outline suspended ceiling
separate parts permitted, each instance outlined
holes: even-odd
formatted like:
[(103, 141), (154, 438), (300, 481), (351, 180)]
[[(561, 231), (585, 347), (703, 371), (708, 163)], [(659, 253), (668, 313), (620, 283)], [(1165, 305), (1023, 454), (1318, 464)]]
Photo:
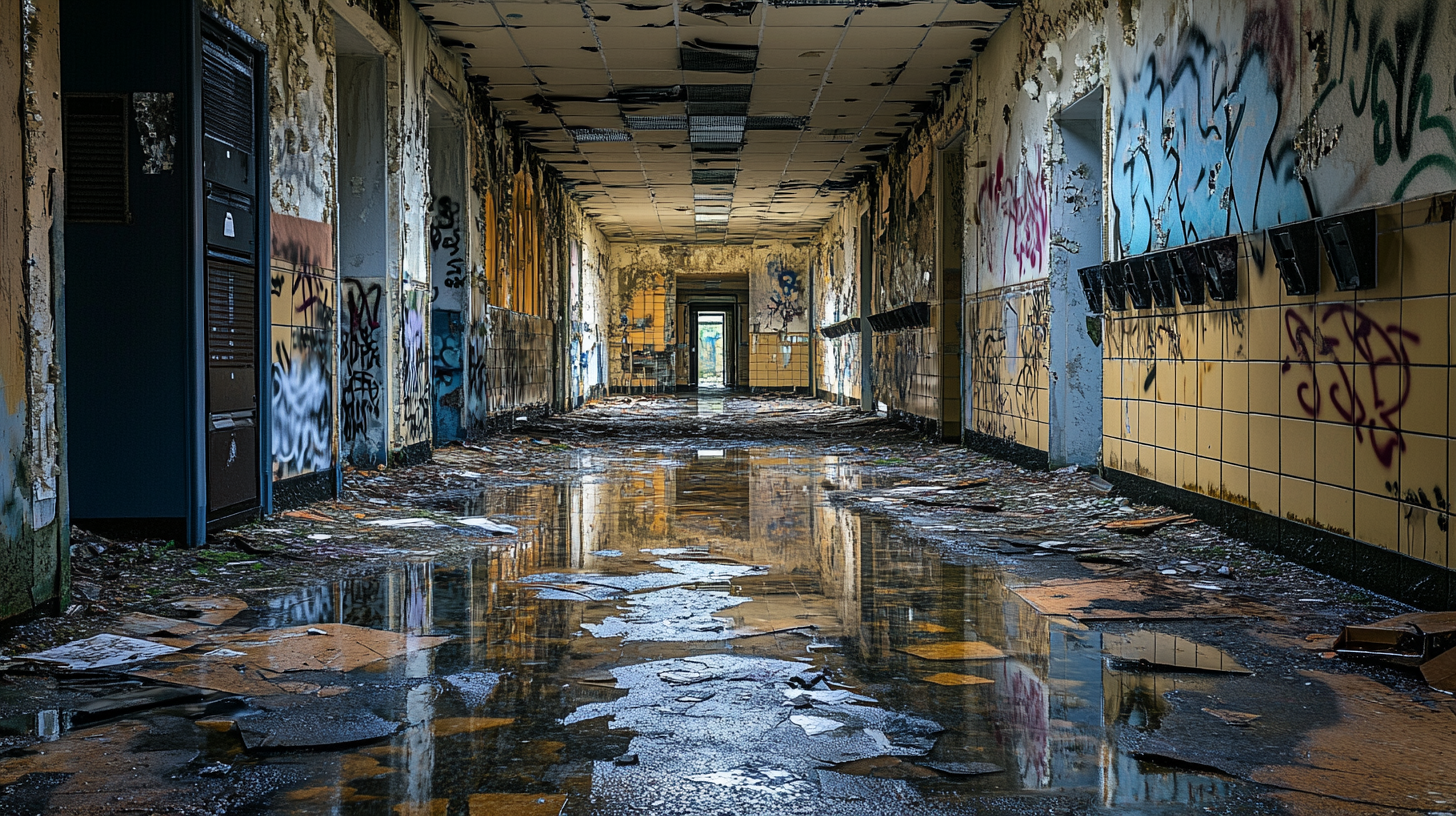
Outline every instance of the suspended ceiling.
[(604, 233), (613, 240), (738, 243), (760, 240), (806, 241), (816, 233), (854, 182), (929, 108), (937, 91), (961, 72), (1009, 12), (1010, 0), (762, 0), (642, 0), (634, 2), (458, 0), (415, 4), (448, 45), (464, 56), (472, 81), (485, 82), (493, 101), (562, 174)]

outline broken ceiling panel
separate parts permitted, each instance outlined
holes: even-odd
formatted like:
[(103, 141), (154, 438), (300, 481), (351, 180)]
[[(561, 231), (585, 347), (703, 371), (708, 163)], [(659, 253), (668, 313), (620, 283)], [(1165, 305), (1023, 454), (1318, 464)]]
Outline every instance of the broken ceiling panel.
[[(436, 3), (424, 9), (439, 32), (457, 43), (470, 62), (469, 74), (482, 82), (507, 120), (529, 128), (526, 137), (576, 185), (578, 198), (597, 190), (587, 210), (601, 215), (612, 234), (665, 242), (812, 236), (832, 212), (850, 175), (858, 173), (933, 105), (937, 92), (973, 59), (981, 43), (1009, 13), (985, 3), (925, 0), (879, 4), (741, 0), (652, 0), (641, 2), (483, 2)], [(694, 192), (724, 196), (731, 206), (728, 226), (694, 222)]]

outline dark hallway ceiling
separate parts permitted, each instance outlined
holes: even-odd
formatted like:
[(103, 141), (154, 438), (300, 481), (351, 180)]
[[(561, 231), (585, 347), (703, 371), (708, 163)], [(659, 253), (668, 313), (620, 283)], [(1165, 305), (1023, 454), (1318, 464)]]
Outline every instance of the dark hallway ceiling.
[(940, 85), (960, 73), (1015, 3), (944, 0), (651, 0), (612, 2), (482, 0), (415, 4), (444, 40), (464, 56), (470, 76), (486, 83), (493, 102), (564, 175), (605, 234), (613, 240), (736, 243), (758, 240), (807, 240), (822, 226), (860, 171), (873, 164), (927, 109)]

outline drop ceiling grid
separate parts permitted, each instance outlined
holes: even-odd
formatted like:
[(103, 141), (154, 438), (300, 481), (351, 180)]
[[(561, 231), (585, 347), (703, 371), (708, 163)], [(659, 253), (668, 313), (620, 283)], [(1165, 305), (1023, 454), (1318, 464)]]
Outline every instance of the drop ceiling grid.
[[(612, 0), (587, 4), (570, 0), (447, 0), (416, 3), (429, 22), (467, 57), (470, 75), (486, 78), (492, 100), (564, 174), (589, 213), (596, 213), (610, 239), (695, 242), (693, 169), (737, 169), (729, 225), (711, 230), (713, 241), (813, 237), (845, 196), (825, 183), (843, 182), (874, 161), (921, 116), (914, 106), (929, 101), (938, 88), (1006, 18), (1008, 11), (956, 0), (919, 0), (866, 7), (817, 5), (789, 7), (760, 2), (748, 17), (700, 15), (706, 0), (648, 0), (631, 4)], [(739, 151), (721, 154), (693, 151), (687, 130), (629, 130), (625, 117), (685, 116), (684, 103), (630, 98), (632, 89), (713, 84), (751, 84), (748, 116), (805, 117), (806, 127), (796, 130), (748, 130), (739, 137)], [(678, 54), (694, 41), (759, 47), (754, 73), (683, 71)], [(600, 139), (620, 130), (632, 138), (623, 142), (576, 142), (566, 135), (574, 128), (602, 129), (577, 134)], [(732, 126), (711, 137), (697, 124), (701, 139), (734, 137)]]

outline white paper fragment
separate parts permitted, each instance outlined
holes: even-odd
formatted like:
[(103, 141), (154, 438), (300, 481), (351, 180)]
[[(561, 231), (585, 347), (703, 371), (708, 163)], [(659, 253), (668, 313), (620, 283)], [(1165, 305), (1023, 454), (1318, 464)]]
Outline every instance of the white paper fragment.
[(808, 715), (791, 715), (790, 721), (804, 730), (807, 736), (814, 736), (842, 728), (844, 724), (836, 720)]
[(455, 519), (457, 522), (468, 526), (482, 529), (492, 534), (503, 535), (513, 535), (518, 532), (518, 528), (514, 526), (496, 522), (484, 517), (464, 517)]
[(69, 643), (45, 651), (16, 656), (15, 659), (57, 664), (69, 670), (80, 671), (119, 666), (151, 659), (179, 651), (178, 648), (146, 640), (110, 634), (102, 634)]

